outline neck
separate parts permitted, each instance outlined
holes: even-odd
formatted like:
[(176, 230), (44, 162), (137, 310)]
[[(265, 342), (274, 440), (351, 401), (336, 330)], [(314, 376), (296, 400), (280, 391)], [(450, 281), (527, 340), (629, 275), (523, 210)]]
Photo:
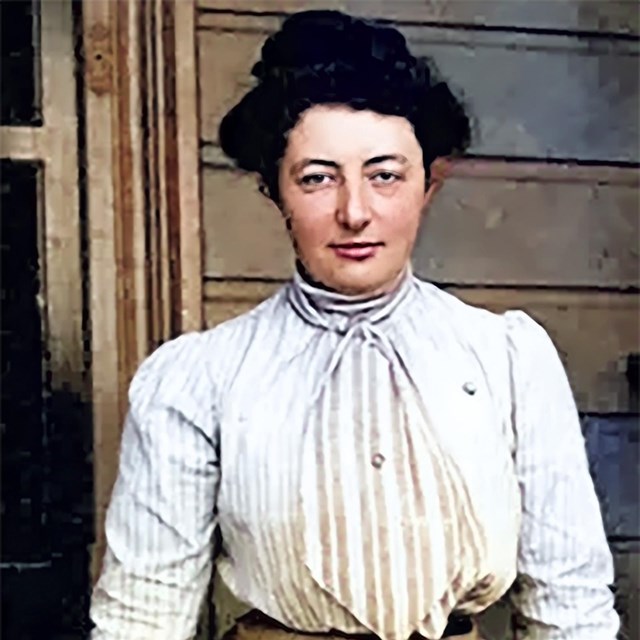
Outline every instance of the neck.
[(289, 291), (290, 300), (300, 315), (312, 324), (326, 328), (333, 328), (339, 331), (343, 330), (354, 322), (365, 320), (377, 322), (386, 317), (406, 299), (412, 289), (413, 280), (410, 265), (403, 269), (392, 287), (381, 293), (374, 292), (354, 295), (334, 291), (310, 278), (300, 265), (296, 269)]

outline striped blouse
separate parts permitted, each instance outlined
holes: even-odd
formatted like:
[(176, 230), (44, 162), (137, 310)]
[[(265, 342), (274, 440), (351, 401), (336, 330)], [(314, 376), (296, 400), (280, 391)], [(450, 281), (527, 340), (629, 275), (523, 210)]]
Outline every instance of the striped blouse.
[[(533, 640), (614, 640), (619, 624), (608, 585), (613, 581), (612, 561), (593, 484), (590, 477), (577, 412), (565, 372), (547, 332), (521, 311), (498, 315), (469, 305), (408, 273), (400, 288), (401, 292), (359, 302), (317, 289), (296, 273), (292, 281), (252, 311), (206, 332), (186, 334), (160, 347), (140, 367), (130, 386), (130, 407), (123, 434), (119, 473), (107, 515), (106, 530), (108, 547), (102, 572), (92, 597), (93, 640), (180, 640), (192, 637), (214, 563), (219, 577), (238, 600), (298, 630), (361, 633), (373, 628), (313, 579), (308, 560), (313, 554), (302, 527), (300, 478), (313, 462), (303, 456), (305, 425), (311, 401), (336, 366), (353, 366), (357, 336), (378, 335), (395, 350), (427, 409), (442, 443), (460, 450), (475, 488), (474, 501), (488, 510), (496, 496), (509, 496), (501, 483), (498, 449), (507, 451), (521, 508), (513, 560), (516, 582), (507, 595), (524, 628), (521, 637)], [(376, 561), (336, 559), (352, 579), (353, 601), (366, 601), (367, 571)], [(340, 387), (339, 415), (351, 415), (362, 398), (358, 386)], [(492, 545), (496, 569), (509, 577), (509, 536)], [(497, 523), (509, 521), (504, 498), (497, 498), (492, 516)], [(426, 637), (439, 637), (443, 624), (414, 625)], [(366, 454), (368, 445), (355, 436), (347, 447)], [(491, 601), (471, 600), (468, 611), (491, 605)], [(354, 481), (352, 496), (346, 482), (346, 502), (363, 490)], [(370, 457), (373, 466), (384, 464), (383, 451)], [(507, 561), (498, 562), (500, 546)], [(217, 532), (222, 544), (211, 544)], [(367, 357), (358, 366), (366, 369)]]

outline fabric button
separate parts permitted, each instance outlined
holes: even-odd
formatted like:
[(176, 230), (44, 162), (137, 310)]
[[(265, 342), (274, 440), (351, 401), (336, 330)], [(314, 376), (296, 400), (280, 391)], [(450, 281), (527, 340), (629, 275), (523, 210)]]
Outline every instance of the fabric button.
[(468, 381), (470, 382), (465, 382), (463, 386), (463, 389), (466, 393), (470, 395), (474, 395), (476, 393), (477, 389), (476, 385), (472, 382)]
[(371, 462), (374, 467), (378, 469), (381, 468), (385, 460), (385, 456), (380, 453), (375, 453), (372, 457)]

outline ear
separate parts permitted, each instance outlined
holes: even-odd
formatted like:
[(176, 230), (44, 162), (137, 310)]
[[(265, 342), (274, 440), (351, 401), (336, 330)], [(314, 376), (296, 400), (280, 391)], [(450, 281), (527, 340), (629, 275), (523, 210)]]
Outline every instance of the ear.
[(272, 198), (268, 187), (266, 183), (259, 176), (257, 179), (258, 189), (261, 195), (272, 202), (273, 202), (273, 198)]
[(452, 162), (445, 158), (438, 158), (431, 164), (430, 171), (430, 179), (429, 184), (425, 192), (423, 206), (424, 210), (428, 209), (436, 194), (443, 186), (446, 179), (450, 174), (452, 169)]
[(291, 213), (285, 209), (284, 205), (277, 205), (271, 200), (272, 205), (277, 208), (284, 223), (288, 234), (292, 238), (292, 222)]
[(435, 196), (441, 187), (442, 183), (431, 180), (425, 192), (423, 202), (423, 211), (427, 212)]
[(260, 176), (256, 176), (256, 182), (258, 190), (262, 196), (266, 198), (272, 206), (273, 206), (279, 211), (283, 218), (287, 219), (288, 216), (285, 212), (283, 208), (282, 203), (276, 202), (272, 197), (269, 189), (267, 185)]

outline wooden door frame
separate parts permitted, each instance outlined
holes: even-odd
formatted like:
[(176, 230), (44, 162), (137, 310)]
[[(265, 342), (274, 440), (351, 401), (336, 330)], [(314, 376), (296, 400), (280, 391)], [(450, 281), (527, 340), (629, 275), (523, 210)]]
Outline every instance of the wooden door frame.
[(81, 244), (78, 181), (78, 156), (75, 64), (73, 44), (72, 0), (40, 3), (40, 45), (42, 126), (0, 126), (0, 154), (3, 158), (41, 164), (43, 171), (43, 184), (41, 220), (41, 244), (43, 280), (40, 299), (43, 306), (46, 346), (49, 353), (52, 391), (70, 393), (81, 399), (87, 391), (83, 353)]
[(86, 190), (90, 292), (92, 397), (94, 436), (95, 543), (92, 559), (92, 578), (97, 579), (105, 546), (104, 517), (117, 471), (122, 424), (127, 410), (127, 387), (140, 362), (160, 344), (183, 332), (202, 329), (202, 233), (199, 178), (198, 103), (196, 76), (195, 5), (191, 0), (146, 0), (142, 3), (125, 0), (94, 0), (82, 4)]

